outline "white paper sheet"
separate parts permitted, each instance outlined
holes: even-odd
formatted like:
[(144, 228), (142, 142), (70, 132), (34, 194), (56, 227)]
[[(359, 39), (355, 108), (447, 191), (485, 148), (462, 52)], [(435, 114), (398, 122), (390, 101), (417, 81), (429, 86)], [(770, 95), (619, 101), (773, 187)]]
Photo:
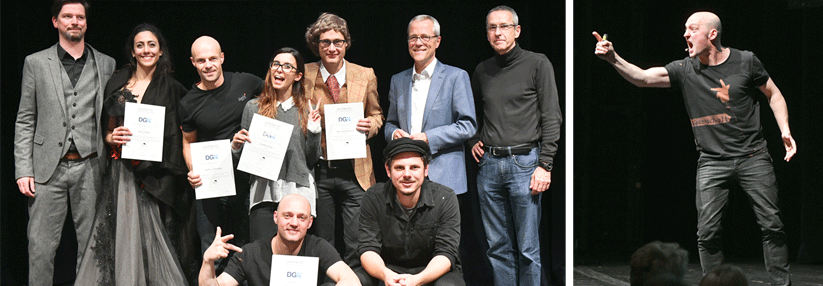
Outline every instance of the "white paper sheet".
[(161, 162), (162, 158), (164, 133), (165, 107), (139, 103), (125, 102), (124, 126), (131, 132), (130, 141), (122, 145), (122, 150), (121, 154), (122, 158), (128, 159)]
[(233, 196), (236, 194), (230, 142), (228, 139), (191, 143), (190, 148), (192, 159), (192, 171), (200, 176), (202, 184), (195, 189), (196, 195), (196, 199), (202, 199), (218, 197)]
[(286, 255), (280, 255), (272, 254), (272, 265), (270, 279), (270, 286), (313, 286), (317, 285), (319, 261), (319, 257), (309, 257)]
[(361, 158), (366, 158), (366, 135), (360, 131), (356, 130), (357, 122), (364, 117), (363, 103), (345, 103), (343, 104), (328, 104), (324, 105), (327, 159), (331, 160)]
[(248, 131), (251, 142), (245, 142), (238, 165), (238, 170), (242, 171), (274, 181), (278, 179), (279, 175), (294, 126), (290, 124), (264, 116), (258, 114), (254, 114)]

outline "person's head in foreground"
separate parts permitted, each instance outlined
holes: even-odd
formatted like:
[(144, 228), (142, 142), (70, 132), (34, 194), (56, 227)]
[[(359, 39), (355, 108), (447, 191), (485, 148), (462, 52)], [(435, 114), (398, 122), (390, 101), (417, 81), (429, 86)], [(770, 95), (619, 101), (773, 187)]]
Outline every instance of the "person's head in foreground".
[(748, 286), (748, 281), (741, 268), (727, 264), (722, 264), (711, 271), (703, 277), (698, 286)]
[(654, 241), (641, 247), (634, 252), (631, 258), (630, 264), (631, 268), (630, 277), (630, 285), (635, 286), (646, 285), (647, 281), (655, 276), (663, 274), (670, 274), (677, 280), (682, 281), (688, 265), (688, 252), (680, 247), (678, 243), (663, 243), (659, 241)]

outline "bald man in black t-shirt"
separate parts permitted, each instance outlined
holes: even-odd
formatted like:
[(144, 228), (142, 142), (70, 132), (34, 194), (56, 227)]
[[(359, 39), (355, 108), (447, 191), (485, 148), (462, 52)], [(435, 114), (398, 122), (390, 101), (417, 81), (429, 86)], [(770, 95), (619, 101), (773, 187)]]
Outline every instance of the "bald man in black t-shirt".
[[(189, 92), (180, 100), (179, 113), (183, 139), (183, 154), (189, 170), (188, 181), (195, 188), (202, 184), (200, 176), (192, 171), (190, 143), (224, 139), (231, 139), (241, 128), (241, 118), (246, 102), (260, 94), (263, 88), (263, 80), (253, 74), (233, 72), (223, 72), (222, 67), (224, 56), (219, 43), (213, 37), (201, 36), (192, 45), (190, 58), (200, 77), (200, 81), (194, 84)], [(213, 240), (215, 227), (220, 226), (227, 231), (236, 235), (236, 241), (241, 244), (248, 242), (249, 234), (249, 182), (247, 173), (235, 170), (235, 196), (206, 199), (196, 201), (195, 205), (197, 213), (197, 226), (201, 241), (201, 249), (204, 253)], [(226, 262), (221, 262), (218, 271), (224, 267)]]
[(709, 12), (696, 12), (686, 22), (684, 36), (687, 42), (689, 57), (670, 63), (664, 67), (655, 67), (644, 70), (619, 57), (610, 42), (593, 33), (598, 42), (595, 51), (596, 55), (613, 65), (620, 75), (638, 87), (672, 87), (681, 89), (700, 156), (698, 163), (696, 204), (698, 213), (698, 247), (704, 275), (723, 262), (723, 255), (720, 237), (722, 211), (728, 200), (728, 182), (737, 181), (750, 198), (763, 234), (763, 247), (766, 267), (773, 285), (790, 285), (790, 276), (788, 270), (788, 250), (785, 234), (777, 206), (777, 185), (771, 158), (761, 131), (758, 98), (761, 93), (766, 96), (778, 124), (786, 153), (784, 160), (789, 161), (796, 152), (796, 146), (789, 129), (787, 108), (784, 97), (753, 53), (722, 46), (720, 41), (722, 28), (719, 17)]

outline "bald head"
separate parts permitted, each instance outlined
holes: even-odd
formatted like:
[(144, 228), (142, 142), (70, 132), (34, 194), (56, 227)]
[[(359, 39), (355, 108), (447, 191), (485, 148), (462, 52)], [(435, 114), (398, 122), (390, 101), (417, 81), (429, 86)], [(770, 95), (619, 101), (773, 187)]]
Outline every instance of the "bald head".
[(701, 12), (697, 12), (691, 15), (687, 21), (687, 23), (697, 23), (700, 25), (704, 25), (709, 30), (713, 29), (717, 30), (717, 35), (716, 40), (719, 44), (720, 38), (721, 33), (722, 35), (722, 27), (720, 19), (716, 14), (709, 12), (703, 11)]
[(285, 244), (294, 246), (300, 244), (306, 235), (307, 231), (311, 226), (313, 219), (311, 215), (311, 206), (308, 200), (300, 194), (289, 194), (281, 199), (278, 205), (277, 209), (274, 213), (274, 220), (277, 227), (277, 233), (274, 239), (278, 239)]
[(214, 38), (207, 36), (201, 36), (194, 41), (191, 48), (191, 60), (192, 64), (196, 69), (202, 81), (197, 86), (204, 90), (210, 90), (221, 86), (223, 82), (222, 64), (224, 60), (224, 56), (219, 43)]
[(306, 198), (301, 195), (297, 194), (290, 194), (281, 199), (278, 205), (277, 211), (279, 212), (288, 210), (288, 211), (304, 213), (311, 214), (311, 207), (309, 202)]
[(195, 57), (195, 53), (206, 50), (212, 51), (216, 51), (217, 54), (222, 53), (222, 50), (218, 41), (210, 36), (202, 36), (197, 38), (192, 45), (191, 50), (192, 57)]

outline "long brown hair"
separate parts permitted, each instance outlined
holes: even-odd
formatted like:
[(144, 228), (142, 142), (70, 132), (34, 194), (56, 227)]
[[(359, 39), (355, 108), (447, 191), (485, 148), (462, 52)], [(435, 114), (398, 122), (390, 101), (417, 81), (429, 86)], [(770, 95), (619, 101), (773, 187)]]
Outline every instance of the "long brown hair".
[[(265, 80), (264, 88), (258, 100), (259, 114), (272, 118), (276, 117), (277, 111), (276, 104), (275, 91), (272, 85), (274, 71), (270, 67)], [(307, 133), (308, 112), (310, 108), (307, 103), (303, 88), (301, 82), (302, 78), (293, 82), (291, 91), (294, 104), (298, 109), (299, 123), (304, 134)], [(304, 63), (304, 59), (298, 51), (289, 47), (284, 47), (277, 50), (272, 57), (272, 62), (277, 55), (286, 53), (292, 55), (295, 59), (297, 72), (303, 74), (305, 70)]]

